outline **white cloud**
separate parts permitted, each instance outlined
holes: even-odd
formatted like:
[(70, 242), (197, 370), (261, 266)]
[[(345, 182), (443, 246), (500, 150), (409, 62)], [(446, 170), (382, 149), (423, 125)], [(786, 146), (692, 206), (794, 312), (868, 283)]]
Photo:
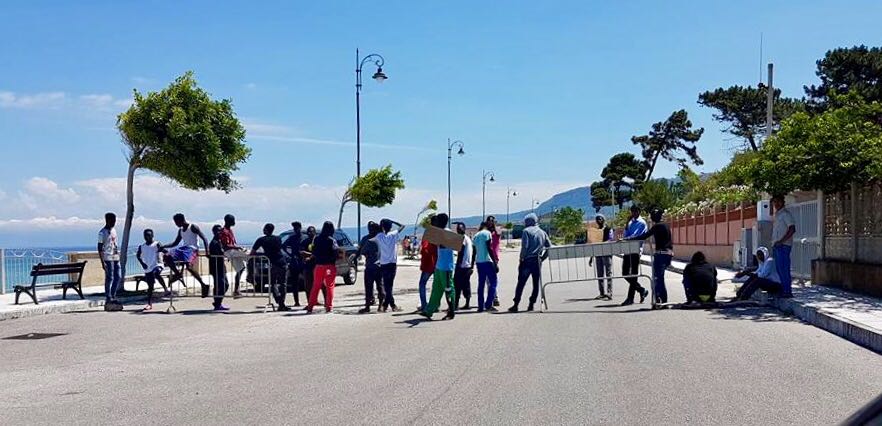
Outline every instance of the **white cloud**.
[(257, 86), (257, 84), (252, 82), (249, 82), (244, 85), (245, 88), (251, 90), (255, 89)]
[(106, 109), (112, 105), (114, 101), (113, 95), (105, 94), (88, 94), (79, 96), (80, 102), (86, 107), (94, 109)]
[(131, 76), (131, 81), (136, 84), (143, 85), (152, 84), (156, 82), (156, 79), (140, 76), (133, 76), (132, 78)]
[(248, 133), (248, 136), (253, 137), (269, 137), (290, 135), (294, 133), (294, 129), (288, 126), (248, 120), (243, 120), (243, 125)]
[(76, 191), (70, 188), (62, 188), (55, 182), (47, 178), (41, 177), (31, 177), (24, 185), (24, 190), (29, 196), (49, 200), (56, 203), (59, 202), (68, 204), (77, 202), (80, 198)]
[(63, 92), (47, 92), (31, 94), (17, 94), (13, 92), (3, 91), (0, 94), (0, 108), (31, 109), (57, 109), (63, 106), (67, 100), (67, 95)]

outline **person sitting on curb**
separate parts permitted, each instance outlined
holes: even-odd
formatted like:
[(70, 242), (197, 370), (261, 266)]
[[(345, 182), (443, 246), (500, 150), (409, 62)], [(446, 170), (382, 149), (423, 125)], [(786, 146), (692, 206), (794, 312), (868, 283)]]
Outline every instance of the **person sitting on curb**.
[(687, 300), (686, 304), (693, 303), (714, 303), (717, 290), (717, 270), (712, 264), (708, 263), (705, 254), (700, 251), (694, 253), (689, 264), (685, 268), (683, 272), (683, 284)]
[(782, 288), (781, 282), (776, 269), (775, 259), (769, 255), (769, 250), (765, 247), (758, 247), (756, 255), (760, 267), (754, 272), (741, 272), (735, 277), (744, 276), (750, 276), (746, 283), (736, 292), (736, 297), (731, 301), (742, 301), (749, 300), (754, 292), (759, 289), (766, 291), (772, 294), (778, 294)]

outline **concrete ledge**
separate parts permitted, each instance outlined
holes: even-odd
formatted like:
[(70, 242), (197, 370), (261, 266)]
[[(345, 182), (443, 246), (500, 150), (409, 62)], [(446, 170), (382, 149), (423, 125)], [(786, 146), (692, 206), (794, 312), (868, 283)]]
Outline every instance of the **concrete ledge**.
[[(53, 303), (54, 301), (45, 301), (40, 304), (36, 305), (31, 304), (27, 305), (16, 305), (17, 309), (0, 312), (0, 321), (49, 314), (70, 312), (83, 310), (97, 307), (101, 307), (105, 305), (104, 297), (93, 299), (88, 298), (81, 300), (70, 300), (59, 303)], [(137, 301), (143, 299), (142, 295), (129, 297), (119, 298), (119, 302), (128, 303)]]

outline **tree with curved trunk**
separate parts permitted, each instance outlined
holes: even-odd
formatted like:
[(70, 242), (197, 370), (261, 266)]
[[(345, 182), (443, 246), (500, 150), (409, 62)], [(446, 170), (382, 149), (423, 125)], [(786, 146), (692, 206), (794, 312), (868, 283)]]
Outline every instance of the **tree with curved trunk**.
[[(653, 124), (649, 133), (645, 135), (631, 137), (632, 143), (641, 147), (644, 164), (647, 172), (641, 181), (650, 181), (659, 158), (678, 163), (682, 168), (690, 162), (696, 165), (702, 165), (704, 161), (698, 156), (696, 144), (704, 132), (703, 128), (692, 130), (692, 124), (688, 117), (687, 112), (681, 109), (673, 112), (669, 118), (663, 122), (658, 122)], [(678, 155), (679, 151), (685, 153), (685, 157)]]
[(382, 168), (370, 170), (359, 178), (353, 178), (347, 188), (341, 200), (341, 204), (339, 212), (337, 225), (338, 229), (342, 226), (342, 219), (346, 204), (353, 202), (358, 202), (368, 207), (382, 207), (392, 203), (396, 196), (397, 191), (405, 187), (400, 171), (393, 171), (390, 164)]
[[(699, 95), (698, 102), (702, 106), (714, 108), (713, 118), (717, 121), (729, 125), (722, 131), (742, 140), (744, 146), (755, 152), (759, 149), (759, 143), (766, 130), (766, 116), (768, 87), (760, 83), (757, 87), (735, 85), (728, 88), (718, 88), (713, 91), (707, 91)], [(775, 89), (773, 94), (774, 98), (773, 118), (775, 122), (779, 122), (783, 119), (804, 108), (804, 103), (800, 100), (781, 97), (781, 89)]]
[(134, 176), (139, 169), (149, 170), (174, 181), (186, 189), (197, 190), (217, 189), (227, 192), (240, 187), (231, 174), (250, 156), (250, 149), (244, 144), (245, 130), (235, 115), (230, 99), (214, 101), (207, 92), (198, 87), (191, 71), (187, 72), (161, 91), (143, 95), (135, 89), (133, 105), (117, 117), (117, 126), (127, 151), (128, 166), (126, 194), (127, 203), (121, 253), (121, 274), (125, 277), (128, 246), (134, 213)]

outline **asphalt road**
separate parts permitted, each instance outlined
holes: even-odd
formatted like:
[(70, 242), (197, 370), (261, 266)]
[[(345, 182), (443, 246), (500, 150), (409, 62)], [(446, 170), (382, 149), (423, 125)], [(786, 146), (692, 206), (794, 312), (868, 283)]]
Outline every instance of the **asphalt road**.
[[(41, 340), (0, 340), (0, 424), (305, 424), (439, 424), (443, 423), (488, 424), (834, 424), (882, 391), (882, 357), (832, 335), (769, 310), (754, 308), (717, 311), (679, 310), (649, 311), (647, 305), (619, 307), (610, 302), (590, 300), (597, 292), (594, 282), (549, 287), (550, 312), (512, 314), (463, 312), (452, 321), (425, 321), (411, 313), (355, 315), (361, 303), (360, 287), (339, 287), (335, 314), (263, 313), (260, 300), (248, 298), (231, 301), (232, 313), (212, 314), (205, 299), (181, 300), (178, 314), (153, 313), (89, 311), (51, 315), (0, 322), (0, 338), (35, 332), (64, 334)], [(398, 279), (401, 305), (410, 310), (418, 305), (415, 291), (417, 267), (400, 267)], [(513, 295), (516, 255), (504, 254), (501, 287), (504, 309)], [(669, 291), (674, 299), (683, 298), (678, 276), (669, 273)], [(624, 298), (625, 282), (616, 281), (616, 303)]]

